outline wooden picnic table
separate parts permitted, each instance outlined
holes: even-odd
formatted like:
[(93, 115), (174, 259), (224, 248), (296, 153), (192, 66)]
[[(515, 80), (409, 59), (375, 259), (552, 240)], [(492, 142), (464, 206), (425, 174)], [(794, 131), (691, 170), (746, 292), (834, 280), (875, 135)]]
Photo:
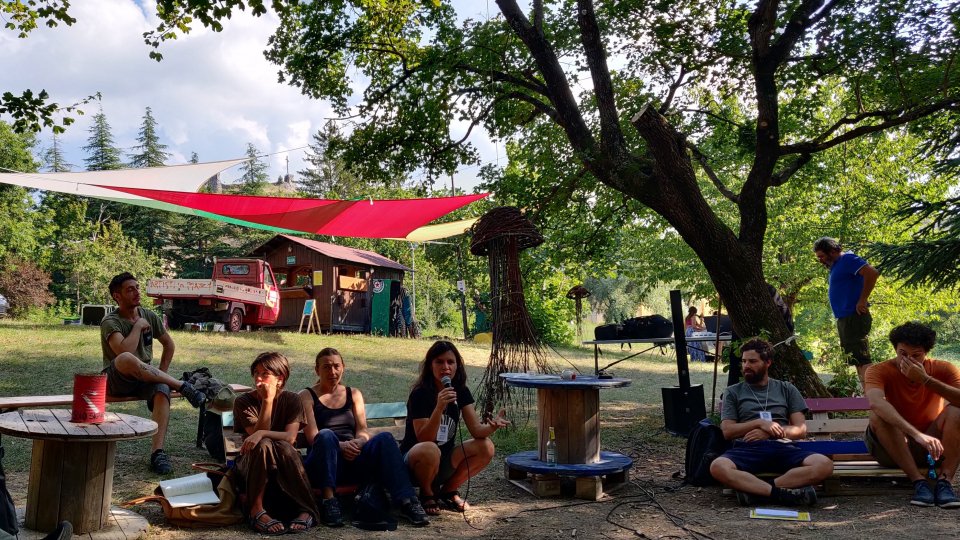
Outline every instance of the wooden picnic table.
[(24, 409), (0, 414), (0, 433), (33, 440), (32, 455), (25, 512), (25, 527), (40, 531), (53, 531), (61, 520), (70, 521), (76, 534), (97, 531), (107, 523), (111, 507), (116, 441), (147, 437), (155, 434), (159, 426), (151, 420), (125, 414), (106, 412), (104, 422), (100, 424), (80, 424), (70, 422), (71, 411), (62, 409)]

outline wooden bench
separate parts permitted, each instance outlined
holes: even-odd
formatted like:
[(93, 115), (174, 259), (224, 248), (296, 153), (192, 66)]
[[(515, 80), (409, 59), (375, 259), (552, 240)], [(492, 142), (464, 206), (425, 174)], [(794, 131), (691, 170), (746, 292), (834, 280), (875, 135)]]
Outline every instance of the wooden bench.
[[(0, 413), (12, 411), (24, 408), (53, 408), (67, 406), (71, 406), (73, 402), (73, 394), (56, 395), (20, 396), (0, 397)], [(201, 405), (199, 412), (196, 445), (198, 449), (203, 447), (203, 422), (205, 407)], [(120, 397), (107, 395), (106, 403), (114, 403), (134, 401), (140, 401), (139, 397)], [(251, 387), (240, 384), (229, 384), (236, 394), (251, 391)], [(171, 389), (171, 398), (178, 398), (183, 396), (178, 392)]]
[[(870, 410), (869, 401), (864, 397), (846, 398), (811, 398), (805, 400), (811, 417), (806, 422), (808, 435), (812, 440), (796, 441), (798, 447), (828, 456), (834, 461), (834, 474), (823, 483), (827, 494), (835, 494), (843, 491), (853, 494), (864, 494), (868, 492), (862, 489), (842, 490), (841, 480), (851, 477), (905, 479), (905, 474), (898, 468), (889, 468), (881, 466), (869, 453), (862, 436), (868, 425), (868, 417), (842, 418), (830, 417), (839, 413), (866, 412)], [(833, 434), (858, 434), (859, 438), (848, 440), (831, 440)], [(909, 486), (909, 482), (903, 482), (903, 486)]]

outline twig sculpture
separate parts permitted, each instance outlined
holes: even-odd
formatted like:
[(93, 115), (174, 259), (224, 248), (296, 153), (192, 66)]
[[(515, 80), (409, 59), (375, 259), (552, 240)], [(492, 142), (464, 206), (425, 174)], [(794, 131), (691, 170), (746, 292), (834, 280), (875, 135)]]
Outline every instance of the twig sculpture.
[(540, 245), (545, 239), (516, 207), (498, 207), (489, 211), (474, 225), (471, 254), (488, 257), (490, 278), (493, 338), (490, 359), (481, 381), (478, 402), (481, 412), (485, 417), (493, 413), (495, 405), (516, 406), (526, 410), (527, 400), (522, 392), (519, 400), (511, 397), (510, 389), (498, 375), (507, 372), (526, 372), (533, 369), (542, 373), (549, 370), (544, 352), (535, 334), (524, 296), (519, 261), (519, 251)]

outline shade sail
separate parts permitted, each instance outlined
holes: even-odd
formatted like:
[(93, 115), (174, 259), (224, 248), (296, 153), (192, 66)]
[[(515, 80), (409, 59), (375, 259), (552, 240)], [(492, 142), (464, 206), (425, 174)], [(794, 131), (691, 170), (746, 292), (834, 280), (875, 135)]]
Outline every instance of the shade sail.
[(346, 201), (183, 192), (115, 186), (99, 186), (107, 189), (176, 206), (188, 208), (222, 217), (284, 230), (326, 235), (371, 238), (404, 238), (413, 231), (440, 217), (486, 196), (482, 194), (422, 199), (407, 199)]
[(461, 220), (452, 222), (423, 226), (413, 231), (403, 238), (396, 238), (399, 240), (406, 240), (412, 242), (423, 242), (441, 239), (459, 235), (464, 233), (480, 218), (471, 218), (473, 219)]
[[(54, 173), (18, 173), (0, 174), (0, 182), (35, 189), (128, 202), (135, 200), (146, 201), (142, 197), (110, 190), (109, 187), (127, 187), (151, 189), (164, 189), (174, 191), (195, 192), (210, 178), (227, 169), (247, 160), (245, 158), (215, 162), (159, 167), (102, 171)], [(162, 208), (161, 204), (152, 207)]]

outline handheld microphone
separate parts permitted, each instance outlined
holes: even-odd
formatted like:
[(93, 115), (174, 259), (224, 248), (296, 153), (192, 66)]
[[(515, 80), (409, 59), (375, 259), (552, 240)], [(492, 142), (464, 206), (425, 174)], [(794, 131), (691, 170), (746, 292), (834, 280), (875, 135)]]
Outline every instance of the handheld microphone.
[[(441, 382), (444, 388), (451, 388), (452, 386), (452, 382), (450, 377), (448, 376), (444, 376), (441, 378)], [(455, 399), (452, 403), (454, 406), (458, 406), (456, 401)]]

